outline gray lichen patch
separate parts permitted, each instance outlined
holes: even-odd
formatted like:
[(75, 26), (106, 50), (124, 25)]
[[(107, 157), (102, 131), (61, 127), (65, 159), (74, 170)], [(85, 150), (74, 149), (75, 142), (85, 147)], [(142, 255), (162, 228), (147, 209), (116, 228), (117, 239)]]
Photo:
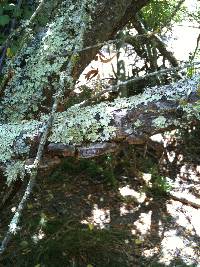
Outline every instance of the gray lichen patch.
[[(70, 54), (73, 49), (80, 49), (82, 42), (82, 34), (80, 34), (80, 29), (87, 26), (90, 21), (90, 16), (82, 4), (85, 1), (77, 1), (67, 0), (62, 2), (57, 15), (52, 22), (48, 25), (46, 29), (33, 39), (30, 45), (25, 44), (19, 56), (12, 65), (14, 75), (7, 86), (4, 91), (4, 96), (0, 104), (0, 117), (2, 122), (13, 122), (20, 121), (25, 118), (33, 118), (35, 113), (37, 113), (41, 105), (46, 99), (45, 90), (49, 90), (49, 94), (53, 94), (52, 88), (56, 88), (59, 84), (59, 75), (61, 70), (69, 58), (69, 56), (61, 56), (62, 51), (69, 51)], [(49, 56), (55, 55), (52, 61)], [(92, 0), (87, 2), (92, 5)], [(23, 63), (21, 62), (21, 58), (23, 58)]]
[[(128, 98), (118, 98), (113, 102), (104, 102), (97, 105), (81, 108), (77, 105), (70, 108), (65, 112), (57, 114), (49, 141), (57, 143), (61, 143), (78, 145), (85, 142), (98, 142), (107, 141), (112, 138), (115, 138), (117, 130), (116, 122), (114, 122), (114, 114), (118, 113), (121, 108), (126, 114), (128, 110), (133, 110), (138, 108), (138, 106), (147, 106), (148, 111), (148, 104), (160, 101), (165, 94), (168, 98), (176, 103), (178, 98), (179, 98), (187, 93), (186, 88), (195, 92), (198, 81), (195, 77), (194, 80), (187, 81), (183, 80), (176, 84), (164, 86), (160, 88), (156, 91), (157, 87), (147, 88), (144, 93), (139, 95)], [(154, 127), (158, 128), (164, 128), (173, 123), (162, 115), (153, 120)], [(138, 118), (135, 123), (131, 127), (136, 128), (142, 124)]]
[[(144, 107), (140, 112), (148, 112), (148, 108), (151, 108), (151, 103), (158, 103), (163, 98), (159, 91), (154, 93), (155, 88), (151, 88), (140, 95), (127, 98), (119, 98), (112, 102), (103, 102), (99, 104), (82, 108), (78, 105), (73, 106), (64, 112), (56, 114), (51, 133), (49, 137), (48, 141), (54, 143), (60, 143), (77, 147), (93, 143), (100, 143), (114, 140), (120, 136), (117, 136), (119, 122), (115, 120), (119, 119), (119, 114), (124, 114), (125, 118), (130, 110), (132, 114), (139, 107)], [(45, 115), (41, 117), (40, 121), (33, 120), (27, 121), (22, 121), (18, 123), (0, 124), (0, 162), (7, 165), (7, 176), (10, 169), (16, 179), (19, 170), (22, 166), (22, 162), (20, 163), (13, 164), (12, 159), (12, 155), (23, 156), (28, 155), (29, 150), (29, 146), (26, 142), (26, 138), (33, 138), (40, 135), (48, 117), (49, 116)], [(178, 124), (176, 115), (168, 117), (163, 115), (155, 117), (159, 111), (159, 107), (156, 105), (156, 112), (152, 115), (156, 118), (152, 121), (154, 126), (158, 130), (173, 124)], [(184, 117), (192, 118), (189, 114), (199, 119), (199, 106), (192, 103), (183, 106)], [(196, 85), (192, 82), (186, 82), (180, 81), (178, 84), (182, 86), (182, 96), (187, 95), (188, 85), (195, 93)], [(146, 123), (138, 118), (134, 118), (134, 121), (129, 122), (127, 130), (132, 129), (136, 130)], [(177, 84), (172, 87), (164, 87), (167, 90), (171, 90), (171, 100), (174, 95), (174, 100), (178, 107), (176, 92)], [(124, 124), (124, 128), (126, 131), (126, 124)], [(125, 119), (122, 115), (121, 120)], [(189, 84), (193, 84), (192, 88)], [(137, 139), (137, 135), (133, 138)], [(163, 87), (160, 88), (162, 92)], [(163, 101), (163, 106), (165, 102)]]
[(144, 92), (135, 96), (133, 96), (127, 99), (127, 102), (125, 98), (116, 99), (115, 101), (116, 107), (119, 106), (119, 108), (123, 107), (127, 108), (134, 104), (136, 106), (141, 104), (146, 106), (149, 102), (153, 103), (163, 99), (164, 98), (170, 101), (170, 100), (175, 101), (179, 101), (183, 96), (186, 100), (187, 99), (191, 93), (196, 92), (197, 88), (199, 85), (199, 75), (197, 75), (190, 79), (185, 78), (179, 81), (178, 82), (167, 85), (161, 86), (160, 87), (156, 86), (149, 88), (147, 87)]
[(134, 124), (135, 127), (137, 128), (141, 126), (142, 126), (142, 124), (141, 120), (137, 119), (135, 123)]
[(23, 160), (12, 160), (13, 155), (17, 153), (17, 156), (22, 156), (26, 155), (27, 158), (30, 149), (29, 145), (23, 141), (27, 138), (31, 139), (39, 135), (43, 128), (43, 123), (34, 120), (29, 122), (21, 122), (21, 124), (16, 124), (18, 123), (0, 125), (0, 163), (3, 163), (5, 167), (4, 173), (7, 178), (7, 183), (9, 184), (13, 181), (17, 179), (18, 175), (22, 178), (24, 175), (24, 164), (25, 164)]
[[(27, 122), (21, 122), (21, 124), (14, 123), (12, 124), (6, 124), (0, 125), (0, 141), (1, 139), (0, 146), (0, 162), (5, 162), (11, 159), (13, 155), (13, 151), (14, 152), (12, 147), (15, 140), (23, 133), (23, 138), (30, 137), (30, 138), (35, 136), (39, 134), (40, 131), (42, 131), (42, 123), (37, 121), (31, 120), (33, 121)], [(28, 145), (27, 147), (22, 141), (21, 144), (21, 149), (19, 144), (18, 146), (18, 152), (24, 153), (24, 152), (28, 153), (29, 149)]]
[(186, 114), (187, 119), (190, 120), (193, 118), (195, 118), (199, 120), (200, 120), (200, 101), (198, 101), (195, 105), (190, 103), (186, 103), (188, 104), (182, 106), (182, 109)]
[[(162, 99), (160, 92), (152, 94), (154, 92), (154, 88), (145, 91), (144, 94), (127, 98), (119, 98), (112, 102), (105, 102), (92, 106), (81, 108), (77, 105), (70, 108), (65, 112), (57, 113), (53, 127), (51, 136), (49, 137), (49, 141), (57, 143), (72, 144), (78, 145), (83, 142), (88, 142), (105, 141), (110, 139), (115, 136), (116, 128), (115, 123), (113, 123), (114, 115), (119, 109), (123, 109), (126, 114), (129, 109), (135, 110), (140, 105), (144, 103), (147, 105), (156, 99)], [(42, 117), (40, 122), (35, 120), (27, 121), (21, 121), (20, 123), (0, 124), (0, 162), (4, 162), (10, 159), (13, 153), (12, 147), (13, 141), (23, 132), (27, 133), (23, 137), (27, 135), (33, 136), (37, 134), (41, 129), (43, 121), (48, 117), (46, 115)], [(183, 107), (183, 108), (186, 113), (198, 117), (199, 115), (199, 110), (197, 105), (189, 104)], [(18, 140), (17, 143), (17, 153), (25, 153), (28, 148), (23, 144), (25, 143)], [(155, 126), (162, 127), (165, 125), (166, 121), (165, 117), (160, 116), (154, 120)], [(187, 82), (182, 81), (178, 83), (186, 92), (187, 85), (191, 83), (193, 85), (192, 90), (195, 90), (195, 85), (192, 80)], [(141, 123), (137, 118), (135, 125), (137, 128)], [(170, 90), (174, 96), (177, 86), (175, 86), (175, 89)]]
[(113, 117), (112, 113), (110, 109), (109, 103), (102, 103), (95, 106), (90, 107), (80, 108), (77, 106), (72, 107), (68, 111), (61, 113), (56, 116), (52, 130), (52, 134), (49, 138), (49, 141), (57, 143), (61, 143), (79, 145), (85, 142), (90, 142), (103, 141), (108, 140), (114, 136), (115, 136), (115, 132), (116, 128), (113, 126), (111, 124)]
[(153, 123), (153, 127), (154, 126), (157, 128), (163, 128), (167, 126), (167, 120), (164, 116), (160, 116), (158, 117), (155, 119), (154, 119), (152, 123)]
[(20, 177), (20, 179), (23, 179), (25, 174), (25, 162), (20, 160), (16, 161), (9, 162), (6, 167), (5, 174), (7, 178), (7, 184), (10, 185), (13, 181), (17, 180), (18, 177)]

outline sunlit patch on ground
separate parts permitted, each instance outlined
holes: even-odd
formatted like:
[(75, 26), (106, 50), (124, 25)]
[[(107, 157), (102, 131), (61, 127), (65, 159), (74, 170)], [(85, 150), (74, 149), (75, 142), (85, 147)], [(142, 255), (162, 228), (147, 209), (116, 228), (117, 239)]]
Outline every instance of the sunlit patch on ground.
[[(122, 218), (128, 216), (132, 219), (129, 225), (133, 237), (133, 241), (136, 246), (144, 246), (141, 255), (148, 259), (155, 258), (157, 262), (163, 263), (167, 266), (171, 264), (176, 259), (180, 259), (184, 264), (191, 265), (200, 266), (200, 251), (199, 247), (200, 241), (200, 225), (199, 221), (200, 215), (200, 209), (193, 207), (189, 204), (193, 203), (200, 204), (200, 201), (197, 195), (200, 193), (200, 188), (197, 182), (199, 181), (199, 165), (195, 169), (184, 165), (181, 169), (180, 173), (175, 181), (168, 179), (172, 187), (170, 192), (171, 196), (175, 196), (181, 200), (182, 199), (188, 200), (188, 203), (184, 203), (173, 199), (165, 200), (165, 211), (160, 210), (155, 208), (151, 210), (151, 204), (154, 198), (148, 198), (144, 191), (139, 192), (133, 189), (131, 184), (121, 187), (118, 189), (124, 203), (120, 203), (119, 216)], [(100, 209), (97, 204), (94, 204), (92, 212), (92, 216), (81, 223), (93, 224), (98, 228), (102, 229), (109, 225), (111, 219), (109, 209)], [(144, 173), (141, 178), (148, 184), (149, 184), (152, 174)], [(148, 207), (146, 212), (141, 212), (137, 218), (134, 217), (135, 215), (141, 207), (141, 205)], [(154, 245), (153, 237), (156, 232), (158, 240)], [(150, 242), (150, 247), (146, 247), (145, 242)], [(196, 192), (193, 192), (192, 188), (196, 188)], [(155, 218), (157, 215), (156, 221), (155, 223)], [(158, 201), (163, 201), (158, 199)]]
[[(158, 252), (158, 248), (156, 247), (152, 249), (143, 251), (146, 257), (151, 257), (156, 254), (160, 262), (169, 265), (176, 257), (181, 258), (183, 262), (190, 265), (195, 263), (195, 266), (200, 266), (200, 252), (199, 248), (200, 240), (200, 225), (199, 221), (200, 215), (200, 209), (191, 207), (190, 203), (200, 204), (199, 198), (194, 195), (193, 188), (195, 188), (196, 195), (200, 193), (200, 189), (198, 184), (195, 183), (199, 181), (199, 165), (195, 168), (188, 168), (188, 166), (183, 166), (179, 175), (176, 180), (173, 184), (173, 188), (169, 194), (174, 195), (180, 199), (188, 200), (188, 205), (181, 202), (172, 200), (166, 205), (168, 214), (172, 217), (173, 224), (163, 232), (162, 225), (160, 225), (161, 231), (162, 233), (161, 238), (161, 242), (159, 248), (159, 254)], [(148, 228), (151, 223), (152, 222), (143, 220), (142, 225), (143, 229)], [(189, 179), (181, 179), (184, 177)], [(150, 216), (148, 219), (151, 220)]]
[(200, 259), (196, 252), (196, 248), (194, 248), (198, 245), (194, 242), (188, 240), (182, 236), (179, 236), (179, 234), (177, 230), (171, 230), (166, 232), (165, 231), (164, 237), (161, 243), (162, 252), (160, 256), (160, 262), (167, 264), (171, 264), (170, 263), (174, 258), (178, 257), (182, 259), (186, 264), (192, 264), (198, 262), (199, 262)]
[(147, 212), (149, 213), (141, 213), (141, 214), (138, 220), (134, 222), (134, 226), (136, 226), (137, 231), (141, 234), (141, 238), (146, 236), (145, 235), (148, 233), (149, 229), (150, 230), (151, 223), (151, 219), (152, 211)]
[(36, 235), (35, 233), (32, 237), (32, 239), (34, 243), (38, 243), (38, 241), (43, 239), (45, 236), (45, 234), (43, 230), (41, 228)]
[(94, 204), (94, 206), (92, 212), (92, 216), (87, 218), (86, 220), (82, 220), (81, 223), (84, 224), (91, 224), (97, 227), (97, 228), (104, 229), (109, 222), (110, 224), (110, 210), (108, 209), (99, 209), (97, 204)]
[(124, 196), (131, 196), (139, 203), (145, 202), (144, 201), (146, 197), (146, 194), (143, 192), (138, 192), (133, 189), (132, 190), (128, 184), (127, 186), (120, 188), (119, 189), (121, 195)]

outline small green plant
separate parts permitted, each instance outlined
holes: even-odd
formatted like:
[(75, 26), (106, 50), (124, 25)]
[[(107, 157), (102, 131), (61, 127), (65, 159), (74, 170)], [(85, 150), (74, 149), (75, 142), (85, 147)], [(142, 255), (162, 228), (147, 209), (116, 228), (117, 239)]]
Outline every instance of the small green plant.
[(151, 180), (152, 186), (150, 191), (155, 195), (165, 195), (167, 193), (171, 190), (171, 186), (165, 177), (161, 175), (160, 174), (157, 167), (155, 166), (154, 165), (151, 169), (151, 176), (152, 174)]

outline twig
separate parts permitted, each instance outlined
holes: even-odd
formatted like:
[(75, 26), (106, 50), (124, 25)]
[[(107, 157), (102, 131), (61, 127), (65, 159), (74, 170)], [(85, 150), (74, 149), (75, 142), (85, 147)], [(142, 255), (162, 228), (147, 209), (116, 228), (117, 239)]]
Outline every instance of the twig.
[(188, 63), (183, 65), (184, 66), (175, 67), (164, 69), (157, 71), (141, 76), (135, 78), (122, 82), (121, 82), (116, 85), (111, 86), (103, 90), (90, 99), (84, 101), (77, 105), (81, 106), (79, 107), (86, 106), (91, 103), (91, 101), (97, 100), (98, 98), (106, 93), (112, 92), (114, 91), (118, 91), (120, 86), (125, 86), (129, 84), (131, 84), (140, 80), (146, 79), (147, 78), (152, 77), (156, 75), (160, 75), (165, 74), (171, 72), (176, 72), (179, 70), (180, 70), (196, 65), (200, 65), (200, 62), (195, 62), (191, 64)]
[[(90, 50), (94, 48), (98, 48), (102, 47), (106, 45), (117, 43), (122, 41), (122, 38), (116, 38), (118, 39), (113, 39), (99, 43), (89, 46), (87, 46), (81, 49), (75, 49), (73, 53), (79, 53)], [(58, 56), (68, 56), (72, 55), (72, 52), (69, 52), (68, 50), (66, 51), (62, 51), (61, 53), (55, 54), (51, 54), (49, 55), (49, 59), (53, 59), (57, 57)], [(155, 33), (153, 32), (151, 33), (139, 34), (133, 37), (137, 38), (136, 39), (141, 37), (150, 36)]]
[(170, 193), (168, 193), (169, 197), (176, 201), (178, 201), (186, 205), (188, 205), (196, 209), (200, 209), (200, 204), (193, 202), (182, 197), (180, 197), (180, 198)]
[(199, 48), (200, 38), (200, 33), (197, 38), (196, 47), (193, 54), (191, 58), (191, 61), (193, 61)]
[[(45, 145), (55, 117), (60, 99), (63, 95), (63, 89), (65, 86), (65, 76), (66, 75), (62, 76), (62, 72), (60, 76), (60, 81), (58, 85), (57, 93), (55, 94), (54, 101), (51, 112), (45, 125), (45, 128), (42, 134), (35, 159), (32, 165), (25, 166), (26, 170), (30, 175), (30, 177), (29, 182), (22, 198), (10, 223), (9, 227), (1, 244), (0, 249), (0, 256), (4, 252), (8, 244), (12, 237), (17, 231), (19, 228), (18, 226), (20, 218), (22, 214), (22, 212), (25, 207), (29, 197), (33, 189), (34, 185), (36, 181), (36, 178), (39, 166), (42, 159), (44, 148)], [(66, 74), (70, 75), (73, 67), (71, 63), (71, 57), (69, 57), (66, 64), (67, 68)], [(83, 38), (84, 29), (86, 28), (82, 27), (80, 30), (79, 34), (79, 38)], [(82, 2), (82, 11), (85, 7), (86, 0)], [(74, 49), (74, 44), (72, 50), (73, 51)], [(73, 57), (73, 52), (72, 55)]]
[(176, 26), (181, 27), (185, 27), (189, 28), (200, 29), (200, 26), (189, 25), (177, 24), (176, 25)]
[(55, 114), (58, 106), (59, 100), (61, 96), (62, 91), (61, 86), (55, 98), (51, 113), (45, 126), (38, 148), (37, 154), (35, 159), (33, 165), (29, 166), (28, 170), (30, 174), (30, 179), (26, 189), (22, 198), (11, 221), (9, 225), (9, 228), (1, 244), (0, 249), (0, 255), (4, 252), (9, 242), (12, 237), (12, 235), (16, 233), (18, 229), (18, 224), (23, 210), (33, 189), (36, 179), (37, 174), (37, 170), (41, 161), (44, 148), (50, 129), (51, 129)]

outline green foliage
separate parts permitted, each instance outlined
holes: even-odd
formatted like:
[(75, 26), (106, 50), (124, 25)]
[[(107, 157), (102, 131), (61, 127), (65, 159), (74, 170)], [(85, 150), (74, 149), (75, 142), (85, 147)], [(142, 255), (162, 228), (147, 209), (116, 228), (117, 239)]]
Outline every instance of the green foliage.
[(10, 19), (8, 15), (1, 15), (0, 18), (0, 25), (3, 26), (4, 26), (9, 23)]
[(196, 69), (194, 65), (191, 63), (191, 66), (187, 68), (187, 75), (189, 78), (193, 78), (191, 77), (196, 73)]
[(107, 266), (127, 266), (125, 260), (125, 256), (120, 250), (120, 246), (124, 245), (124, 240), (126, 236), (123, 232), (119, 231), (109, 230), (99, 230), (95, 229), (91, 231), (92, 230), (86, 229), (76, 228), (74, 229), (66, 229), (62, 234), (51, 240), (49, 238), (48, 242), (41, 242), (44, 250), (41, 254), (37, 262), (44, 263), (49, 263), (44, 266), (52, 267), (61, 266), (83, 266), (89, 264), (100, 267)]
[(184, 8), (183, 7), (179, 8), (177, 13), (176, 13), (175, 17), (172, 18), (172, 14), (173, 14), (178, 2), (180, 1), (175, 0), (169, 1), (163, 0), (152, 0), (148, 5), (144, 7), (140, 13), (140, 15), (142, 19), (144, 24), (147, 28), (149, 30), (156, 31), (160, 31), (162, 27), (169, 26), (169, 24), (173, 18), (173, 21), (180, 21), (182, 18), (180, 11), (182, 10), (183, 12)]
[(138, 164), (140, 167), (141, 165), (140, 170), (141, 171), (145, 173), (151, 173), (153, 166), (155, 166), (155, 161), (152, 157), (148, 157), (144, 158), (145, 157), (141, 158), (140, 157)]
[(187, 75), (190, 79), (191, 78), (196, 74), (197, 74), (197, 69), (194, 63), (195, 63), (196, 59), (198, 62), (200, 58), (200, 47), (199, 49), (200, 35), (197, 40), (197, 44), (196, 48), (194, 52), (189, 54), (189, 60), (188, 60), (190, 64), (190, 65), (187, 69)]
[[(24, 0), (24, 2), (23, 0), (20, 8), (17, 7), (16, 1), (2, 0), (4, 1), (0, 1), (0, 45), (2, 45), (6, 40), (11, 32), (12, 22), (14, 18), (15, 20), (15, 28), (17, 28), (20, 24), (22, 20), (24, 20), (29, 19), (33, 12), (33, 8)], [(11, 57), (14, 56), (18, 49), (20, 44), (20, 42), (19, 38), (15, 38), (8, 44), (8, 48), (6, 52), (7, 57)]]
[(171, 190), (171, 186), (165, 177), (161, 175), (160, 174), (158, 170), (157, 166), (153, 166), (151, 169), (151, 175), (152, 175), (151, 179), (152, 187), (151, 186), (150, 190), (153, 194), (153, 195), (157, 196), (164, 195)]

